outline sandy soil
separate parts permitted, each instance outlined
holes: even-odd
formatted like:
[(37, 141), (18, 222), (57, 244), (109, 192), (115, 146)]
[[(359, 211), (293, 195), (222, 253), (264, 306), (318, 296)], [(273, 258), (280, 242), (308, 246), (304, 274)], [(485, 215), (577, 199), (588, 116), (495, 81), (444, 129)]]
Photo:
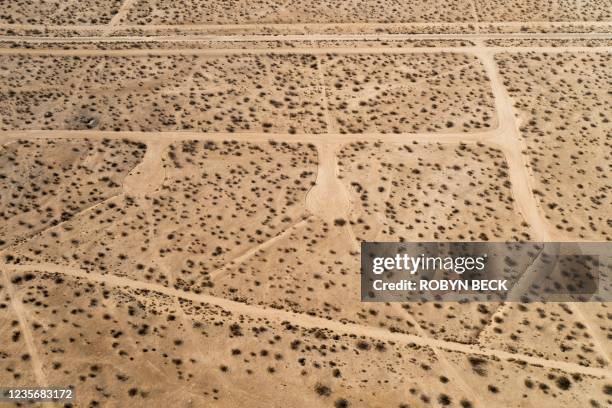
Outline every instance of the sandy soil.
[[(348, 2), (262, 1), (254, 8), (252, 2), (129, 0), (122, 2), (13, 2), (0, 12), (0, 380), (1, 386), (70, 386), (77, 391), (73, 406), (282, 407), (602, 407), (612, 405), (612, 316), (609, 302), (571, 303), (360, 303), (359, 243), (366, 240), (395, 241), (604, 241), (612, 239), (610, 192), (610, 6), (607, 2), (479, 1), (440, 0), (422, 5), (361, 0)], [(606, 280), (612, 270), (603, 265)]]

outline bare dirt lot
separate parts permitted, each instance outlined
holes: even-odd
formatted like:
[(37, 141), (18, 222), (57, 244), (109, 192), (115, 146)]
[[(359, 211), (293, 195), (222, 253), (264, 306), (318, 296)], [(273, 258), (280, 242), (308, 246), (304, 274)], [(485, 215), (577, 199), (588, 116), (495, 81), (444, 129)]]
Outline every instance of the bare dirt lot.
[[(443, 0), (424, 3), (357, 1), (128, 1), (0, 2), (0, 386), (5, 387), (71, 387), (77, 395), (66, 407), (400, 407), (604, 407), (612, 405), (612, 315), (609, 302), (569, 303), (437, 302), (360, 302), (360, 243), (366, 241), (612, 241), (610, 100), (612, 21), (610, 2), (517, 0), (509, 2)], [(602, 263), (603, 283), (612, 270)]]
[[(378, 132), (459, 131), (494, 127), (495, 122), (492, 98), (482, 66), (474, 56), (456, 54), (324, 56), (305, 54), (281, 54), (251, 55), (240, 53), (236, 55), (119, 57), (93, 56), (2, 56), (3, 75), (0, 80), (5, 91), (0, 94), (3, 129), (128, 130), (135, 131), (190, 130), (205, 132), (327, 133), (333, 132), (348, 133)], [(329, 101), (330, 124), (325, 119), (325, 95)], [(368, 66), (358, 74), (352, 67)]]
[[(577, 239), (607, 240), (611, 230), (609, 215), (611, 187), (609, 180), (610, 138), (612, 127), (610, 123), (610, 81), (609, 54), (580, 54), (566, 53), (551, 55), (529, 54), (522, 55), (500, 54), (498, 58), (511, 96), (520, 110), (521, 133), (526, 143), (530, 166), (537, 180), (536, 192), (542, 207), (560, 235)], [(529, 81), (528, 77), (538, 78), (537, 86)]]

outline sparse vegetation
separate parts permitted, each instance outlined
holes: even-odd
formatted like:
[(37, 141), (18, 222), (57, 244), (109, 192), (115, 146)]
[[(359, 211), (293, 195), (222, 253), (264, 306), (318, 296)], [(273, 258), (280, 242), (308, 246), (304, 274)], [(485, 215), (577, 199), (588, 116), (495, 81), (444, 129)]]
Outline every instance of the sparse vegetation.
[[(610, 103), (609, 2), (549, 2), (545, 0), (392, 2), (357, 1), (91, 0), (1, 1), (0, 24), (0, 383), (4, 386), (62, 385), (76, 390), (76, 400), (64, 407), (148, 406), (425, 407), (611, 406), (608, 350), (612, 331), (609, 303), (360, 302), (360, 241), (533, 241), (544, 235), (536, 225), (550, 226), (555, 240), (610, 240)], [(525, 266), (508, 257), (503, 268)], [(612, 269), (602, 261), (602, 277)], [(527, 186), (528, 198), (516, 186)]]

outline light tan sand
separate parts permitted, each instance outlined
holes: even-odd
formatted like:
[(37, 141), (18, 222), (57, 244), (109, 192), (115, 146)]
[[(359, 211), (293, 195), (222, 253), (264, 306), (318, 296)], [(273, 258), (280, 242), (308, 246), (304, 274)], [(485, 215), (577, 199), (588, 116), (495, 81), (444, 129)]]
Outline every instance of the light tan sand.
[[(76, 389), (75, 407), (451, 407), (603, 407), (612, 405), (610, 302), (540, 304), (457, 302), (368, 303), (360, 301), (360, 241), (479, 241), (610, 240), (610, 35), (610, 4), (602, 1), (577, 2), (526, 0), (507, 2), (443, 0), (430, 2), (316, 1), (129, 1), (7, 2), (0, 13), (0, 385), (7, 387), (60, 386)], [(610, 264), (602, 263), (601, 274), (611, 276)]]

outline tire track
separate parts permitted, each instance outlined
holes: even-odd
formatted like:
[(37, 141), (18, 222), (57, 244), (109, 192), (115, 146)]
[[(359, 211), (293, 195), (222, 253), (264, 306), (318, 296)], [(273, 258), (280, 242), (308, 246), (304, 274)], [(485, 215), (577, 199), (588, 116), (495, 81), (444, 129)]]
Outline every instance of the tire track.
[(17, 272), (34, 271), (61, 274), (75, 278), (114, 286), (161, 293), (165, 295), (208, 304), (220, 307), (234, 313), (265, 318), (278, 322), (289, 321), (305, 328), (319, 328), (346, 334), (373, 338), (407, 344), (413, 344), (468, 354), (475, 354), (499, 359), (505, 361), (519, 363), (523, 362), (531, 365), (560, 370), (570, 373), (576, 373), (603, 378), (612, 378), (612, 371), (595, 367), (588, 367), (573, 363), (553, 360), (521, 354), (515, 354), (500, 350), (490, 349), (483, 347), (429, 338), (424, 338), (416, 335), (401, 333), (394, 333), (382, 328), (366, 326), (350, 323), (345, 323), (288, 311), (255, 306), (209, 295), (183, 291), (153, 283), (139, 281), (114, 275), (103, 275), (96, 273), (89, 273), (80, 269), (42, 263), (17, 265), (7, 264), (0, 264), (4, 270)]

